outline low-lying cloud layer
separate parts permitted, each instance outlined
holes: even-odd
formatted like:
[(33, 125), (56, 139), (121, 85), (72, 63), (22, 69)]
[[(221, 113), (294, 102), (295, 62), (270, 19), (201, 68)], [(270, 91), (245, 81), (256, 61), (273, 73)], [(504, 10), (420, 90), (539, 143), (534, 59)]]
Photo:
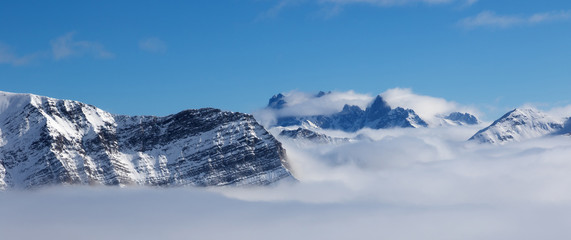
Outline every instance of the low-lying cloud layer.
[[(567, 224), (571, 219), (571, 190), (571, 136), (551, 136), (501, 145), (481, 144), (465, 141), (484, 125), (477, 126), (455, 126), (451, 127), (363, 130), (353, 133), (337, 131), (322, 131), (330, 136), (362, 139), (336, 145), (300, 143), (289, 139), (280, 139), (287, 151), (291, 168), (299, 182), (286, 182), (267, 187), (198, 189), (185, 187), (168, 189), (140, 188), (63, 187), (24, 192), (0, 192), (0, 231), (6, 239), (65, 238), (72, 239), (312, 239), (560, 239), (571, 234)], [(392, 102), (399, 101), (412, 108), (423, 108), (427, 101), (439, 107), (424, 112), (428, 115), (459, 108), (457, 104), (441, 99), (417, 95), (406, 89), (393, 89), (381, 94)], [(373, 97), (350, 92), (331, 94), (336, 99), (364, 101)], [(313, 100), (313, 96), (294, 93), (294, 105)], [(564, 114), (569, 108), (551, 110)], [(328, 106), (334, 110), (340, 104), (336, 103)]]
[[(289, 193), (283, 193), (283, 198), (315, 202), (330, 202), (365, 199), (390, 204), (433, 205), (481, 204), (541, 202), (546, 203), (566, 203), (571, 201), (571, 193), (563, 189), (571, 183), (571, 177), (566, 176), (571, 170), (571, 138), (567, 136), (549, 137), (498, 146), (464, 141), (475, 132), (476, 128), (458, 127), (440, 128), (376, 130), (360, 131), (354, 135), (367, 135), (371, 141), (362, 141), (332, 146), (328, 145), (298, 146), (290, 140), (282, 139), (287, 150), (296, 177), (303, 182), (302, 186), (316, 188), (307, 192), (313, 192), (315, 199), (304, 195), (300, 197)], [(273, 194), (259, 194), (268, 197)]]
[(329, 145), (299, 146), (292, 142), (284, 141), (294, 171), (300, 182), (279, 184), (271, 187), (198, 189), (186, 188), (163, 189), (101, 188), (58, 188), (27, 192), (0, 192), (0, 230), (7, 239), (31, 239), (61, 237), (69, 239), (178, 239), (182, 238), (205, 239), (448, 239), (559, 239), (570, 234), (567, 224), (571, 219), (571, 193), (567, 190), (571, 183), (571, 139), (566, 136), (540, 139), (498, 146), (476, 144), (463, 142), (473, 131), (464, 127), (443, 128), (370, 130), (354, 133), (368, 136), (371, 140), (333, 146)]

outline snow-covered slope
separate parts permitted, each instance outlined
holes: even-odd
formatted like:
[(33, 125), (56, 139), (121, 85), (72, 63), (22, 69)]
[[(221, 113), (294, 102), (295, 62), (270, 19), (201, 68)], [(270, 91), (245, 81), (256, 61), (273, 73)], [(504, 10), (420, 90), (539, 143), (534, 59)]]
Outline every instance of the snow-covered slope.
[(203, 186), (237, 184), (268, 184), (291, 176), (287, 168), (285, 151), (279, 142), (257, 123), (251, 115), (210, 109), (187, 110), (167, 117), (143, 116), (115, 116), (93, 106), (70, 100), (61, 100), (29, 94), (17, 94), (0, 92), (0, 188), (26, 188), (49, 184), (158, 185), (190, 185)]
[(470, 140), (486, 143), (503, 143), (522, 140), (539, 137), (555, 133), (563, 129), (564, 124), (564, 120), (553, 117), (534, 109), (514, 109), (503, 116), (486, 128), (482, 129), (469, 139)]
[(469, 113), (454, 112), (450, 113), (450, 114), (442, 116), (437, 116), (437, 117), (440, 121), (439, 126), (457, 126), (476, 125), (480, 123), (480, 122), (477, 117)]
[(328, 144), (348, 143), (351, 140), (348, 138), (333, 137), (307, 129), (301, 127), (293, 130), (284, 129), (279, 133), (279, 137), (283, 137), (288, 138), (303, 143)]

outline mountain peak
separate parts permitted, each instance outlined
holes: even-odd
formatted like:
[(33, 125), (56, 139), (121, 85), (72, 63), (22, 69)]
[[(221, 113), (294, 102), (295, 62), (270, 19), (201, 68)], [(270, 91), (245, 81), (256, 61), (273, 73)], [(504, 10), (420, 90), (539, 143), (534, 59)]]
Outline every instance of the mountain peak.
[(548, 115), (538, 110), (530, 108), (517, 108), (508, 112), (494, 122), (489, 126), (479, 131), (468, 140), (473, 140), (485, 143), (503, 143), (522, 140), (539, 137), (554, 133), (560, 131), (563, 127), (564, 124), (562, 119), (558, 119)]
[(273, 96), (272, 97), (269, 101), (268, 106), (269, 108), (278, 109), (282, 109), (285, 105), (287, 103), (285, 100), (285, 96), (281, 93), (278, 94)]
[(370, 120), (377, 119), (387, 114), (391, 111), (391, 109), (383, 98), (379, 95), (374, 99), (374, 100), (370, 106), (364, 111), (366, 111), (367, 119)]
[(314, 96), (317, 98), (319, 98), (332, 93), (331, 91), (326, 92), (322, 91), (320, 91)]
[(341, 112), (342, 113), (355, 112), (364, 111), (358, 106), (345, 104)]
[(454, 122), (458, 124), (462, 124), (473, 125), (478, 124), (480, 121), (474, 115), (467, 113), (453, 112), (443, 118)]

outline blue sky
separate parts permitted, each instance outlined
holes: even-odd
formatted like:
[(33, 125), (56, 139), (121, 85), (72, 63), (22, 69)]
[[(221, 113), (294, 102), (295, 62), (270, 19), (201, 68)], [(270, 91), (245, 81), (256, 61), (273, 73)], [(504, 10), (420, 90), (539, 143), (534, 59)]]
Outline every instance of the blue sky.
[(508, 109), (527, 103), (543, 106), (570, 104), (571, 74), (571, 1), (451, 0), (257, 0), (197, 1), (16, 1), (0, 3), (0, 90), (12, 92), (27, 92), (59, 98), (83, 101), (114, 113), (164, 115), (189, 108), (212, 107), (235, 111), (251, 112), (264, 106), (273, 94), (293, 90), (308, 91), (331, 90), (377, 94), (394, 87), (412, 88), (416, 93), (439, 97), (480, 108), (493, 119)]

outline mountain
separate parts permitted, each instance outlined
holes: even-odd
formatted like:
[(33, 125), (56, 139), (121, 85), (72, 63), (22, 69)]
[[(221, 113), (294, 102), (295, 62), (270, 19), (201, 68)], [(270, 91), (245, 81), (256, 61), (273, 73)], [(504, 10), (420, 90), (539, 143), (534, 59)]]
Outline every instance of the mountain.
[(282, 109), (286, 103), (284, 95), (280, 93), (280, 94), (275, 95), (269, 100), (268, 107), (276, 109)]
[[(399, 107), (393, 109), (385, 102), (381, 96), (377, 96), (371, 104), (364, 110), (357, 106), (351, 106), (346, 104), (340, 112), (329, 115), (299, 116), (290, 116), (278, 118), (275, 125), (284, 127), (291, 126), (302, 126), (306, 125), (323, 129), (330, 129), (341, 130), (349, 132), (354, 132), (366, 127), (373, 129), (380, 129), (400, 127), (407, 128), (428, 127), (427, 123), (423, 120), (412, 110)], [(281, 94), (273, 97), (268, 104), (268, 108), (280, 109), (287, 104)], [(320, 97), (328, 93), (320, 92), (316, 97)]]
[[(281, 93), (280, 93), (271, 97), (268, 103), (268, 108), (277, 109), (281, 109), (287, 104), (286, 97), (286, 96)], [(320, 98), (324, 96), (332, 93), (331, 91), (325, 92), (321, 91), (319, 92), (312, 97), (316, 98)]]
[(455, 126), (470, 125), (475, 125), (480, 123), (476, 116), (473, 115), (468, 113), (453, 112), (448, 115), (441, 118), (444, 120), (444, 124), (441, 125), (451, 125)]
[(267, 184), (286, 178), (292, 178), (288, 168), (286, 153), (281, 144), (248, 114), (228, 112), (210, 108), (183, 111), (167, 117), (114, 115), (90, 105), (71, 100), (61, 100), (29, 94), (17, 94), (0, 92), (0, 188), (29, 188), (42, 185), (57, 184), (136, 185), (168, 186), (187, 185), (197, 186)]
[(562, 119), (558, 119), (547, 115), (537, 110), (531, 109), (514, 109), (495, 121), (489, 126), (481, 130), (468, 140), (486, 143), (504, 143), (539, 137), (555, 133), (561, 131), (564, 127), (564, 123)]
[(323, 144), (328, 144), (345, 143), (351, 140), (348, 138), (343, 138), (333, 137), (310, 130), (306, 129), (300, 127), (294, 130), (282, 130), (279, 134), (280, 137), (286, 137), (294, 140), (301, 141), (307, 141), (312, 143)]

